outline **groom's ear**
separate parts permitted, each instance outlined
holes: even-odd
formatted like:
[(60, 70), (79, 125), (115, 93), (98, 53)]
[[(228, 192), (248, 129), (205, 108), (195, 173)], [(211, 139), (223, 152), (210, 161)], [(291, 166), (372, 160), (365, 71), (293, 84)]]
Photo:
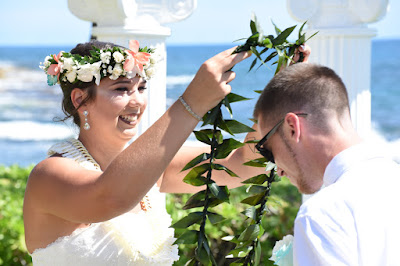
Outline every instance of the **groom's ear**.
[(87, 93), (81, 89), (79, 88), (74, 88), (71, 93), (71, 100), (73, 104), (76, 109), (80, 106), (82, 102), (85, 98)]

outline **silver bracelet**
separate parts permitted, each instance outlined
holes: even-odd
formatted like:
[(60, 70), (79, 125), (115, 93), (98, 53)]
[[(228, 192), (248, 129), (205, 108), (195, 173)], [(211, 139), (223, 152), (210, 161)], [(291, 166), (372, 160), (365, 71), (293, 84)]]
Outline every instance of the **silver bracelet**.
[(195, 113), (193, 111), (189, 105), (185, 102), (182, 96), (180, 96), (179, 99), (182, 104), (185, 108), (193, 117), (199, 121), (202, 121), (202, 117), (201, 117)]

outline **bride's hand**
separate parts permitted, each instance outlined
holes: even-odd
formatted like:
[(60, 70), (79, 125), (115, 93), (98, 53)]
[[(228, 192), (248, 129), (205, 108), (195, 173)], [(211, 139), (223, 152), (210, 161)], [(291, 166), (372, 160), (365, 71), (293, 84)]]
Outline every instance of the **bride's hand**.
[(183, 95), (184, 99), (196, 114), (203, 116), (206, 112), (214, 107), (231, 91), (231, 87), (229, 84), (235, 77), (235, 72), (229, 70), (233, 67), (233, 66), (251, 55), (251, 52), (244, 52), (236, 54), (232, 54), (236, 47), (231, 48), (220, 53), (204, 62), (198, 71), (192, 82), (189, 85)]

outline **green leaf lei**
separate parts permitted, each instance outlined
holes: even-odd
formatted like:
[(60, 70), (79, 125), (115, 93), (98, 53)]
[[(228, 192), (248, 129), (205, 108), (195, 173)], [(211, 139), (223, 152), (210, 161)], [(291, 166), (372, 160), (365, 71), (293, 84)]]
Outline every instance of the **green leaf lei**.
[[(221, 111), (222, 105), (226, 108), (232, 117), (231, 103), (248, 100), (248, 98), (230, 92), (219, 104), (204, 115), (202, 127), (211, 125), (212, 129), (208, 128), (193, 132), (198, 140), (210, 146), (210, 152), (201, 154), (189, 162), (181, 171), (191, 169), (184, 179), (185, 182), (194, 186), (201, 186), (206, 185), (205, 189), (191, 196), (182, 209), (202, 208), (202, 211), (193, 211), (170, 227), (188, 229), (176, 240), (176, 244), (196, 244), (194, 255), (185, 265), (218, 265), (211, 250), (205, 229), (207, 219), (213, 226), (224, 220), (223, 216), (214, 212), (212, 208), (222, 203), (229, 203), (229, 189), (225, 186), (219, 186), (212, 179), (212, 171), (224, 171), (234, 178), (238, 177), (234, 172), (222, 165), (215, 163), (215, 159), (224, 159), (234, 150), (246, 144), (232, 138), (224, 139), (222, 133), (224, 131), (234, 136), (234, 134), (251, 132), (255, 130), (233, 119), (224, 119)], [(240, 234), (233, 236), (223, 238), (237, 245), (230, 253), (232, 265), (259, 265), (261, 253), (260, 237), (265, 233), (260, 221), (267, 210), (266, 203), (268, 199), (272, 183), (277, 180), (274, 164), (266, 161), (263, 157), (246, 163), (247, 166), (264, 167), (269, 174), (263, 174), (250, 178), (242, 183), (250, 185), (247, 190), (251, 195), (240, 202), (251, 206), (242, 213), (250, 220), (248, 227)], [(296, 49), (307, 41), (302, 31), (305, 23), (300, 27), (298, 38), (294, 43), (286, 40), (297, 26), (293, 26), (282, 31), (274, 24), (277, 36), (269, 35), (265, 37), (255, 15), (253, 15), (250, 24), (252, 34), (243, 45), (237, 47), (234, 53), (251, 50), (256, 57), (251, 64), (249, 71), (256, 65), (258, 60), (262, 61), (260, 66), (264, 65), (269, 61), (278, 56), (277, 62), (272, 63), (277, 65), (275, 74), (279, 72), (282, 66), (287, 65), (292, 62)], [(264, 60), (262, 56), (269, 50), (274, 50)], [(303, 60), (301, 53), (299, 62)], [(261, 51), (256, 49), (261, 47)]]

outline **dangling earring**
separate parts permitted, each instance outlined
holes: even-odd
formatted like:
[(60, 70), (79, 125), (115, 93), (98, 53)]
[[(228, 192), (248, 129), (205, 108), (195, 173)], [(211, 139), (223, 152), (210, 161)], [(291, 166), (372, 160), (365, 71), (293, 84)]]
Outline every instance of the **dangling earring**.
[(84, 117), (85, 115), (84, 128), (85, 130), (89, 130), (90, 128), (90, 126), (88, 122), (88, 117), (87, 119), (88, 115), (88, 111), (86, 109), (83, 113)]

